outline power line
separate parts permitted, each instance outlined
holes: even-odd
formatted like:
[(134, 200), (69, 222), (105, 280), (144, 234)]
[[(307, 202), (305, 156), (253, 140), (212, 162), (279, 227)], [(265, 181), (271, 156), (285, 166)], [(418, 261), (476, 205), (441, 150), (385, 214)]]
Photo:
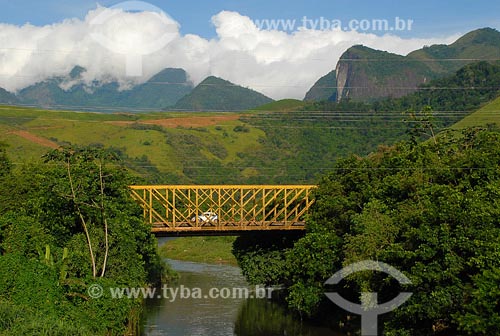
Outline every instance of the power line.
[[(321, 167), (309, 168), (296, 165), (292, 168), (299, 168), (305, 171), (309, 170), (313, 171), (320, 170), (338, 171), (336, 170), (369, 171), (405, 171), (409, 170), (414, 171), (456, 170), (474, 171), (489, 170), (494, 170), (497, 168), (487, 167), (471, 167), (467, 166), (459, 167), (450, 167), (452, 166), (444, 167), (429, 166), (415, 167), (373, 167), (337, 166), (335, 162), (332, 162), (332, 165), (327, 167)], [(289, 168), (292, 166), (288, 165), (281, 167), (260, 167), (246, 166), (224, 167), (224, 169), (229, 170), (233, 169), (234, 170), (254, 169), (265, 170), (280, 170)], [(131, 166), (138, 168), (170, 168), (170, 166), (164, 165), (142, 165), (134, 164)], [(51, 166), (63, 166), (59, 163), (43, 162), (37, 162), (35, 164)], [(199, 166), (192, 167), (188, 166), (183, 166), (184, 169), (213, 169), (213, 167)], [(113, 164), (109, 163), (105, 165), (108, 167), (127, 168), (122, 164)], [(10, 162), (14, 165), (29, 165), (29, 163), (23, 162)], [(199, 175), (202, 176), (224, 176), (224, 172), (219, 175)], [(277, 176), (275, 175), (259, 175), (260, 176)], [(125, 161), (122, 163), (129, 163)]]
[[(365, 61), (382, 62), (396, 62), (400, 63), (407, 62), (456, 62), (454, 61), (463, 62), (488, 61), (499, 61), (500, 58), (492, 57), (484, 57), (454, 58), (450, 57), (446, 58), (419, 58), (406, 55), (407, 56), (391, 53), (395, 57), (391, 58), (376, 57), (358, 58), (339, 58), (338, 62), (361, 62)], [(42, 53), (81, 53), (85, 51), (91, 51), (88, 49), (81, 49), (77, 48), (71, 49), (23, 48), (17, 47), (0, 47), (0, 50), (13, 51), (39, 52)], [(332, 61), (332, 58), (327, 58), (311, 57), (306, 60), (319, 61)], [(267, 57), (266, 61), (283, 61), (284, 57)], [(256, 59), (249, 59), (246, 57), (232, 57), (231, 60), (237, 60), (250, 61)], [(414, 51), (422, 50), (421, 48)]]
[[(245, 120), (236, 119), (243, 123), (247, 123), (253, 121), (272, 121), (295, 122), (307, 122), (305, 121), (326, 123), (330, 122), (339, 123), (365, 122), (402, 123), (417, 123), (420, 121), (410, 120), (404, 120), (404, 115), (396, 112), (396, 115), (383, 114), (379, 115), (375, 114), (359, 114), (354, 113), (347, 115), (309, 115), (305, 112), (303, 117), (282, 118), (271, 116), (253, 116), (249, 117), (245, 116), (240, 117)], [(0, 119), (23, 120), (30, 121), (34, 119), (41, 121), (59, 121), (77, 123), (105, 123), (113, 125), (113, 123), (128, 123), (120, 126), (124, 127), (138, 125), (155, 127), (155, 126), (168, 129), (182, 128), (196, 130), (196, 128), (202, 128), (210, 126), (233, 127), (238, 126), (233, 124), (220, 123), (216, 123), (208, 125), (195, 125), (191, 126), (187, 125), (180, 125), (164, 126), (154, 121), (160, 120), (166, 122), (174, 118), (155, 119), (151, 120), (145, 119), (131, 120), (133, 121), (111, 119), (107, 120), (97, 119), (84, 119), (53, 118), (6, 116), (0, 115)], [(461, 117), (473, 113), (464, 111), (455, 113), (444, 113), (432, 115), (435, 119), (448, 119), (452, 117)], [(196, 118), (203, 118), (210, 119), (210, 116), (202, 117), (197, 116), (193, 117), (187, 116), (176, 118), (178, 120)], [(500, 111), (490, 111), (482, 115), (497, 116)], [(274, 125), (266, 125), (258, 124), (251, 126), (260, 127), (271, 127)], [(156, 129), (150, 128), (146, 128), (142, 131), (155, 131)], [(276, 127), (286, 127), (286, 125), (276, 125)], [(351, 117), (358, 117), (358, 119), (353, 119)], [(346, 117), (350, 117), (351, 119), (345, 119)]]
[[(490, 89), (499, 89), (499, 87), (477, 86), (472, 86), (468, 87), (462, 86), (450, 86), (446, 87), (442, 86), (429, 86), (425, 83), (421, 83), (420, 85), (414, 86), (377, 86), (377, 88), (399, 90), (467, 90)], [(241, 85), (232, 83), (205, 83), (201, 82), (195, 86), (218, 87), (251, 87), (274, 88), (298, 88), (311, 87), (308, 85), (262, 84), (246, 83)], [(151, 85), (182, 86), (190, 86), (193, 84), (186, 82), (169, 82), (147, 81), (141, 83), (134, 81), (130, 81), (127, 83), (133, 83), (137, 86)], [(373, 89), (373, 87), (367, 86), (334, 86), (325, 85), (321, 86), (314, 86), (318, 89), (369, 89)], [(40, 78), (40, 75), (28, 75), (6, 74), (0, 74), (0, 77), (17, 78)], [(38, 83), (44, 83), (51, 80), (66, 79), (66, 75), (62, 75), (41, 79)], [(119, 83), (116, 81), (112, 82), (102, 82), (102, 84)], [(77, 85), (86, 84), (84, 81), (80, 81)], [(132, 89), (120, 91), (125, 92), (132, 90)], [(99, 86), (93, 86), (93, 88), (99, 88)], [(57, 85), (62, 83), (53, 83)], [(65, 90), (63, 91), (67, 92), (70, 90)]]
[[(142, 113), (179, 113), (194, 114), (201, 113), (242, 114), (250, 115), (261, 113), (273, 113), (277, 114), (282, 113), (290, 113), (303, 112), (301, 111), (278, 111), (251, 109), (230, 109), (226, 110), (220, 109), (204, 109), (196, 110), (190, 109), (166, 108), (162, 109), (156, 108), (144, 108), (128, 106), (110, 106), (88, 105), (72, 105), (50, 104), (46, 104), (42, 106), (38, 105), (28, 104), (2, 105), (0, 103), (0, 109), (14, 109), (22, 110), (22, 108), (30, 108), (52, 112), (90, 113), (115, 115), (119, 113), (138, 113), (139, 116)], [(341, 111), (305, 110), (304, 113), (323, 112), (341, 113), (346, 111)], [(438, 111), (441, 112), (463, 112), (465, 111), (449, 110), (444, 111)], [(405, 110), (395, 110), (393, 111), (384, 111), (387, 112), (402, 112)], [(365, 111), (357, 111), (353, 110), (349, 112), (357, 112), (362, 113)], [(365, 105), (368, 109), (371, 106), (367, 104)], [(304, 102), (305, 106), (307, 106), (307, 102)]]

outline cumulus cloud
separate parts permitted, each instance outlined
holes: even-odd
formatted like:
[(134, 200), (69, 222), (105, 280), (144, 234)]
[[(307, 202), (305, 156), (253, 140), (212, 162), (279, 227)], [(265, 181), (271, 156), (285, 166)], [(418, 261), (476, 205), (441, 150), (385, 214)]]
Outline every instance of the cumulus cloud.
[[(261, 92), (275, 99), (289, 97), (301, 99), (317, 79), (333, 69), (342, 53), (349, 47), (358, 44), (399, 54), (406, 54), (425, 45), (454, 42), (458, 36), (431, 39), (403, 38), (389, 34), (381, 36), (353, 31), (300, 29), (291, 32), (261, 29), (250, 18), (235, 12), (223, 11), (211, 18), (218, 36), (209, 40), (196, 35), (180, 35), (179, 30), (180, 24), (166, 15), (150, 12), (129, 12), (113, 8), (111, 18), (95, 23), (107, 8), (99, 7), (88, 13), (84, 19), (69, 19), (59, 23), (40, 27), (27, 24), (22, 26), (0, 24), (0, 87), (14, 92), (32, 84), (56, 76), (66, 76), (76, 64), (86, 68), (83, 78), (85, 83), (119, 81), (124, 88), (143, 82), (163, 69), (169, 67), (184, 68), (195, 85), (211, 74)], [(141, 62), (142, 76), (131, 77), (126, 65), (138, 58)], [(105, 44), (95, 36), (103, 36), (112, 43)], [(156, 43), (159, 48), (151, 47)]]

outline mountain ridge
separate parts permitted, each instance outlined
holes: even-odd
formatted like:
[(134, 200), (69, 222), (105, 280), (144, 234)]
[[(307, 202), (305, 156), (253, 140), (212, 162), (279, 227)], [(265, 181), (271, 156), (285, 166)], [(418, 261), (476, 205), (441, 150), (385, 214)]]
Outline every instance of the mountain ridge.
[(19, 103), (19, 101), (17, 97), (13, 94), (2, 88), (0, 88), (0, 104), (10, 105), (14, 105)]
[(174, 107), (175, 110), (198, 111), (234, 111), (251, 109), (273, 101), (274, 100), (256, 91), (236, 85), (230, 82), (215, 76), (209, 76), (196, 86), (191, 93), (180, 99)]
[(127, 109), (131, 111), (150, 110), (167, 110), (171, 109), (200, 111), (234, 111), (251, 109), (267, 103), (273, 102), (274, 100), (256, 91), (242, 87), (220, 78), (213, 76), (208, 77), (195, 87), (184, 69), (166, 68), (154, 75), (147, 81), (128, 89), (123, 90), (118, 82), (113, 81), (105, 83), (99, 82), (94, 82), (89, 85), (83, 81), (83, 76), (86, 71), (84, 67), (76, 66), (65, 76), (53, 77), (20, 90), (16, 95), (0, 88), (0, 104), (11, 105), (25, 105), (56, 109), (70, 109), (111, 112)]
[(116, 109), (126, 107), (144, 109), (161, 109), (175, 104), (177, 100), (191, 91), (194, 85), (188, 80), (187, 74), (183, 69), (167, 68), (163, 70), (144, 83), (135, 86), (127, 90), (122, 90), (119, 83), (114, 81), (107, 83), (95, 82), (90, 85), (83, 83), (82, 76), (86, 69), (76, 65), (67, 76), (51, 78), (23, 89), (17, 95), (19, 101), (24, 104), (46, 107), (72, 107), (94, 109)]
[(307, 93), (304, 100), (327, 100), (338, 101), (345, 99), (360, 101), (370, 101), (390, 97), (397, 98), (417, 90), (418, 86), (426, 83), (430, 80), (450, 75), (465, 65), (475, 61), (496, 59), (500, 59), (500, 32), (491, 28), (484, 28), (469, 32), (458, 39), (450, 45), (431, 45), (414, 51), (405, 56), (395, 54), (359, 45), (354, 46), (345, 51), (339, 60), (335, 69), (318, 80)]

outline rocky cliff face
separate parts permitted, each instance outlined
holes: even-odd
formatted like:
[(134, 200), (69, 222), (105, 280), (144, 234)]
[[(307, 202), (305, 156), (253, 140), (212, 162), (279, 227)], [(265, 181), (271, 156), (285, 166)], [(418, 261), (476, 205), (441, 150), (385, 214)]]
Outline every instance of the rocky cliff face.
[(355, 46), (346, 51), (339, 61), (336, 68), (337, 88), (338, 92), (337, 97), (337, 101), (344, 99), (356, 100), (361, 101), (372, 100), (384, 97), (401, 97), (416, 90), (418, 86), (427, 80), (427, 77), (433, 77), (433, 75), (423, 64), (406, 61), (405, 57), (381, 51), (374, 50), (363, 46)]
[(336, 100), (338, 101), (344, 98), (349, 99), (349, 91), (350, 85), (349, 80), (351, 76), (352, 72), (352, 67), (350, 62), (338, 62), (337, 66), (335, 70), (337, 81), (337, 91)]
[(347, 51), (338, 63), (336, 70), (338, 94), (337, 95), (337, 101), (345, 99), (360, 101), (367, 101), (385, 97), (400, 97), (415, 91), (419, 85), (427, 81), (427, 77), (435, 77), (431, 72), (419, 64), (410, 64), (400, 56), (370, 49), (359, 46), (351, 48)]

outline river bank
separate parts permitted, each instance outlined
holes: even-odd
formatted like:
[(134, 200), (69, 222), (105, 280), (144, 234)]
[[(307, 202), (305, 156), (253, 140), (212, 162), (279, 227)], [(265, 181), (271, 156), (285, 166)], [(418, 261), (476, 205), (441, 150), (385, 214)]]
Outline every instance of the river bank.
[[(237, 266), (237, 262), (232, 252), (233, 243), (236, 238), (228, 236), (230, 237), (190, 237), (159, 239), (159, 254), (164, 258), (174, 260), (188, 261), (211, 264), (224, 264), (233, 266)], [(165, 244), (166, 240), (169, 244)]]

